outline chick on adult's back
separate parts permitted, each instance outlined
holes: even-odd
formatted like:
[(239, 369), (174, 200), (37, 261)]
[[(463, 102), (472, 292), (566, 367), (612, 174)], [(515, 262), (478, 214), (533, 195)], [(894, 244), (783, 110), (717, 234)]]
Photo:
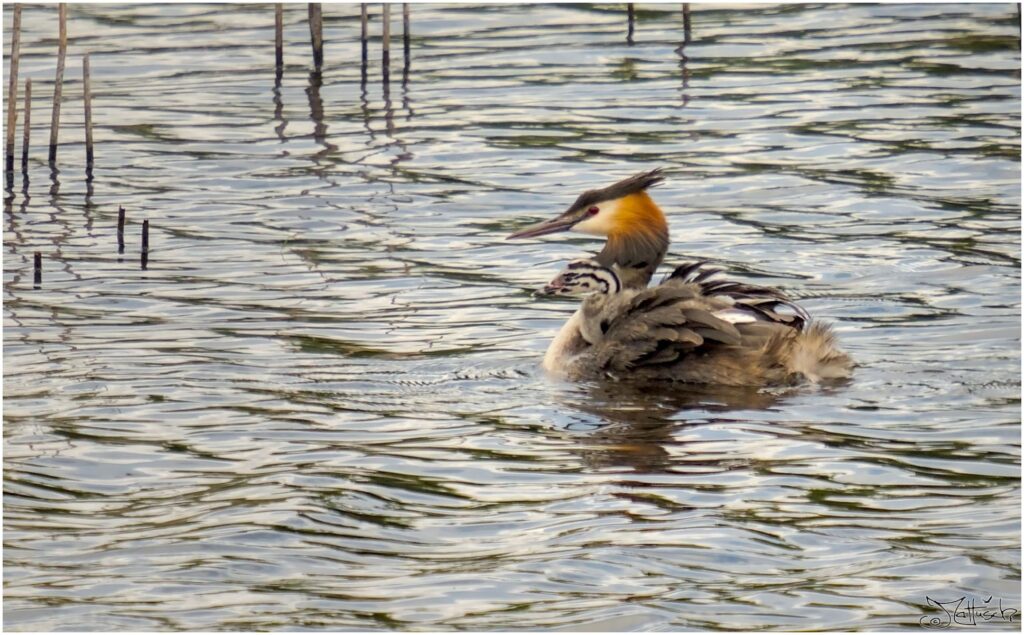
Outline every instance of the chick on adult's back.
[(585, 296), (580, 307), (564, 326), (545, 354), (544, 368), (569, 380), (608, 378), (645, 381), (663, 380), (690, 383), (729, 385), (784, 385), (849, 377), (852, 365), (850, 359), (837, 348), (828, 325), (810, 322), (806, 313), (774, 290), (734, 282), (709, 280), (717, 270), (701, 269), (702, 263), (691, 263), (679, 267), (659, 285), (651, 288), (625, 288), (615, 271), (594, 260), (574, 261), (542, 290), (543, 294)]

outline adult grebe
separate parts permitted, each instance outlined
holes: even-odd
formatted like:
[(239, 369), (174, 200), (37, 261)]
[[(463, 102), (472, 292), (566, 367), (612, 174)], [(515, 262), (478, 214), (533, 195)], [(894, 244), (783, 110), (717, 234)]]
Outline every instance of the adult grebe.
[(576, 261), (543, 290), (548, 294), (589, 295), (567, 323), (546, 353), (544, 367), (568, 379), (607, 377), (733, 385), (771, 385), (844, 378), (851, 374), (852, 360), (837, 347), (829, 326), (811, 321), (808, 313), (774, 289), (727, 281), (710, 280), (718, 269), (702, 269), (703, 262), (681, 265), (657, 287), (646, 287), (668, 249), (668, 230), (664, 215), (645, 190), (663, 179), (659, 170), (639, 174), (604, 189), (586, 192), (562, 215), (524, 229), (509, 238), (536, 236), (570, 230), (608, 236), (604, 249), (592, 261)]

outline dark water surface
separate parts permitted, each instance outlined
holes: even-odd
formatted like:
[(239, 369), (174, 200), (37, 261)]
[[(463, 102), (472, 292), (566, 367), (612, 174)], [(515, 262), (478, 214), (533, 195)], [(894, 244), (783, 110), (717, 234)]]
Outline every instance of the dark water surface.
[[(917, 626), (922, 616), (942, 617), (925, 599), (987, 598), (1020, 609), (1020, 32), (1016, 5), (693, 5), (692, 40), (684, 45), (680, 5), (639, 5), (634, 46), (626, 45), (623, 6), (412, 6), (412, 65), (403, 83), (400, 19), (395, 16), (391, 91), (380, 86), (379, 5), (372, 6), (370, 82), (360, 87), (358, 6), (325, 6), (326, 66), (321, 81), (311, 74), (305, 5), (286, 5), (286, 74), (274, 89), (272, 5), (92, 5), (71, 5), (60, 172), (54, 181), (44, 160), (55, 59), (56, 6), (25, 6), (20, 76), (33, 78), (33, 160), (26, 190), (18, 173), (4, 211), (4, 620), (7, 629), (874, 629)], [(669, 215), (673, 244), (668, 263), (696, 257), (717, 261), (743, 279), (781, 286), (834, 327), (860, 366), (849, 386), (791, 392), (626, 390), (551, 382), (537, 371), (544, 348), (574, 305), (530, 296), (567, 261), (601, 245), (586, 237), (505, 242), (508, 232), (563, 210), (579, 192), (658, 165), (670, 176), (654, 195)], [(98, 162), (91, 190), (84, 183), (80, 57), (91, 51)], [(143, 218), (152, 225), (150, 267), (140, 271), (137, 247)], [(127, 249), (119, 258), (114, 237), (118, 204), (128, 209)], [(43, 252), (44, 287), (32, 290), (32, 256)]]

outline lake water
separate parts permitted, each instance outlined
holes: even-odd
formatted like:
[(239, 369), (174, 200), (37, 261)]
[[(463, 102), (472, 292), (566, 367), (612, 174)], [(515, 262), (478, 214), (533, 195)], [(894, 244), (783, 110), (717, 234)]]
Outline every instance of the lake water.
[[(4, 622), (7, 630), (891, 629), (945, 616), (934, 604), (965, 597), (1020, 610), (1020, 31), (1017, 5), (693, 5), (688, 42), (679, 5), (640, 5), (630, 46), (624, 5), (411, 5), (411, 66), (403, 77), (401, 10), (394, 6), (391, 89), (381, 84), (380, 5), (371, 5), (369, 81), (361, 86), (358, 6), (325, 5), (325, 69), (313, 75), (305, 5), (285, 6), (286, 71), (275, 88), (272, 5), (91, 5), (71, 5), (59, 174), (50, 175), (45, 149), (56, 54), (56, 6), (24, 7), (20, 76), (33, 78), (33, 146), (28, 183), (16, 172), (4, 209)], [(781, 287), (834, 328), (859, 367), (847, 386), (789, 391), (623, 389), (551, 382), (537, 368), (544, 348), (575, 305), (530, 295), (567, 261), (601, 246), (582, 236), (505, 242), (510, 232), (564, 210), (580, 192), (659, 165), (669, 177), (653, 194), (668, 214), (674, 242), (665, 266), (688, 259), (711, 259), (739, 278)], [(91, 188), (85, 182), (80, 72), (83, 53), (91, 52), (97, 165)], [(142, 220), (151, 222), (149, 266), (141, 270), (138, 245)], [(127, 209), (126, 251), (117, 254), (117, 206)], [(43, 252), (43, 288), (32, 289), (32, 255)], [(1019, 630), (1019, 615), (984, 626)]]

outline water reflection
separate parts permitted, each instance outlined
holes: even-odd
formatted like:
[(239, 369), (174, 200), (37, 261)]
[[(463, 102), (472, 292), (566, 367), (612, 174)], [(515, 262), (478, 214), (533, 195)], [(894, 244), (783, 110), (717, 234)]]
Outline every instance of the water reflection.
[[(420, 5), (400, 88), (369, 80), (367, 32), (335, 12), (329, 73), (268, 81), (270, 6), (102, 5), (76, 15), (76, 34), (104, 45), (103, 90), (97, 95), (97, 170), (91, 191), (81, 181), (81, 144), (62, 147), (61, 173), (4, 198), (5, 627), (46, 632), (74, 623), (114, 631), (251, 629), (558, 630), (620, 626), (648, 630), (883, 630), (916, 623), (937, 591), (1019, 599), (1019, 569), (999, 556), (1020, 545), (1020, 61), (1016, 8), (992, 4), (808, 5), (691, 8), (702, 38), (692, 42), (689, 12), (676, 5), (645, 5), (643, 35), (631, 49), (623, 41), (623, 9), (572, 5)], [(710, 258), (743, 279), (782, 287), (831, 324), (862, 367), (848, 386), (777, 393), (551, 383), (536, 371), (545, 347), (572, 310), (528, 297), (554, 267), (595, 247), (589, 238), (504, 242), (521, 216), (544, 217), (567, 196), (658, 164), (670, 175), (654, 196), (669, 214), (674, 248), (666, 262)], [(141, 273), (134, 255), (115, 262), (110, 233), (117, 204), (160, 227), (153, 270)], [(42, 76), (53, 63), (53, 9), (25, 4), (24, 72)], [(43, 289), (31, 290), (32, 253), (45, 253)], [(81, 139), (80, 121), (69, 118), (67, 140)], [(290, 29), (305, 43), (304, 17)]]
[(314, 122), (313, 134), (313, 138), (316, 143), (320, 145), (327, 146), (326, 142), (328, 129), (324, 119), (324, 107), (320, 92), (322, 85), (322, 73), (318, 70), (312, 70), (308, 76), (308, 84), (306, 90), (310, 111), (310, 119)]
[[(79, 281), (83, 279), (81, 274), (72, 265), (72, 260), (65, 257), (64, 251), (70, 248), (76, 240), (78, 224), (71, 221), (71, 215), (75, 210), (65, 198), (59, 195), (60, 182), (57, 177), (59, 170), (55, 167), (51, 167), (51, 185), (47, 209), (48, 215), (47, 223), (50, 228), (48, 235), (48, 240), (53, 246), (52, 255), (44, 252), (44, 258), (59, 261), (63, 270), (72, 280)], [(82, 214), (86, 213), (83, 205)]]
[(686, 107), (689, 102), (689, 97), (688, 92), (691, 72), (688, 66), (689, 59), (685, 52), (686, 47), (691, 43), (691, 24), (690, 5), (685, 2), (682, 6), (683, 34), (683, 40), (676, 49), (680, 59), (679, 63), (681, 80), (680, 94), (681, 106)]
[(24, 235), (20, 232), (19, 220), (24, 221), (31, 198), (25, 189), (22, 198), (19, 204), (17, 214), (15, 213), (14, 204), (14, 196), (4, 197), (4, 208), (5, 214), (8, 218), (8, 232), (13, 234), (14, 241), (8, 247), (13, 253), (17, 253), (20, 245), (24, 243), (25, 239)]
[(93, 201), (95, 193), (95, 189), (93, 180), (90, 173), (86, 180), (86, 190), (84, 195), (82, 212), (85, 220), (84, 226), (87, 234), (90, 238), (96, 238), (94, 231), (94, 213), (97, 207)]
[(403, 83), (402, 100), (402, 107), (406, 114), (405, 118), (406, 122), (411, 122), (414, 114), (411, 104), (409, 87), (407, 82)]
[(371, 124), (371, 113), (366, 83), (364, 81), (361, 86), (360, 97), (360, 109), (362, 116), (362, 120), (363, 126), (366, 131), (368, 138), (365, 145), (369, 147), (373, 148), (376, 135)]
[(59, 194), (61, 183), (59, 177), (60, 171), (52, 161), (49, 165), (50, 169), (50, 182), (49, 195), (52, 201), (56, 201)]
[(383, 95), (384, 101), (384, 109), (385, 131), (387, 136), (393, 138), (395, 133), (394, 118), (394, 110), (389, 91), (385, 83)]
[(571, 393), (559, 402), (570, 411), (578, 413), (566, 429), (587, 431), (584, 438), (589, 446), (581, 454), (590, 468), (627, 467), (639, 473), (657, 473), (674, 470), (671, 455), (664, 446), (676, 444), (673, 434), (692, 420), (703, 423), (713, 419), (715, 414), (745, 411), (756, 417), (756, 412), (778, 407), (789, 393), (741, 387), (719, 387), (711, 389), (705, 387), (668, 384), (645, 385), (618, 382), (592, 383), (584, 391)]
[(286, 141), (285, 133), (288, 123), (284, 116), (284, 111), (281, 88), (282, 84), (282, 72), (278, 71), (275, 75), (275, 81), (273, 89), (273, 97), (274, 109), (273, 120), (278, 123), (274, 127), (274, 131), (278, 139), (282, 143)]

